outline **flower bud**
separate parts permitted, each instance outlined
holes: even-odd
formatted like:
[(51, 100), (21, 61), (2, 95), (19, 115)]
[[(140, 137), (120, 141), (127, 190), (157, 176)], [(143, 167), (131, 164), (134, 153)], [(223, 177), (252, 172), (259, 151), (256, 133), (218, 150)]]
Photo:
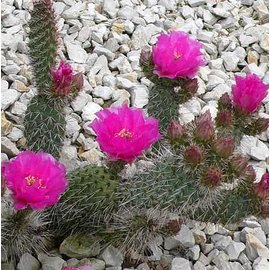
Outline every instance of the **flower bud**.
[(190, 93), (194, 95), (197, 92), (198, 88), (198, 82), (197, 78), (193, 78), (195, 79), (182, 79), (180, 82), (182, 90), (184, 90), (186, 92)]
[(251, 125), (251, 130), (253, 131), (251, 135), (253, 135), (260, 134), (268, 129), (269, 123), (269, 119), (265, 118), (259, 118), (255, 120)]
[(184, 128), (177, 120), (173, 119), (170, 123), (167, 130), (167, 137), (172, 141), (177, 141), (181, 139), (184, 133)]
[(202, 162), (203, 158), (203, 153), (201, 149), (197, 146), (195, 145), (193, 145), (189, 147), (184, 151), (184, 159), (190, 166), (195, 167)]
[(215, 131), (214, 129), (214, 125), (212, 120), (211, 115), (209, 111), (207, 111), (196, 120), (196, 123), (197, 125), (194, 132), (195, 137), (201, 141), (206, 142), (210, 141), (214, 135)]
[(148, 50), (146, 50), (142, 49), (141, 52), (139, 61), (140, 63), (140, 65), (145, 66), (147, 66), (149, 64), (151, 57), (151, 52)]
[(221, 97), (218, 102), (218, 106), (220, 110), (229, 109), (229, 111), (232, 107), (232, 101), (228, 93), (224, 93)]
[(254, 189), (256, 194), (263, 200), (268, 198), (269, 196), (269, 174), (267, 171), (262, 177), (260, 182), (254, 184)]
[(238, 176), (239, 176), (244, 172), (248, 165), (248, 160), (244, 157), (240, 155), (235, 155), (237, 156), (233, 156), (230, 162), (231, 166), (231, 167), (236, 174)]
[(228, 127), (232, 126), (233, 122), (233, 120), (232, 113), (228, 111), (220, 111), (222, 112), (218, 112), (216, 118), (216, 122), (217, 126), (222, 127)]
[(252, 165), (248, 165), (245, 170), (245, 179), (248, 183), (249, 182), (253, 183), (256, 179), (256, 173)]
[(82, 89), (84, 81), (83, 75), (84, 74), (80, 72), (80, 73), (74, 75), (73, 78), (72, 83), (72, 87), (76, 93), (77, 92), (80, 91)]
[(232, 155), (232, 154), (234, 150), (235, 144), (234, 146), (234, 141), (233, 137), (229, 137), (231, 136), (227, 137), (222, 137), (217, 139), (214, 143), (213, 147), (214, 151), (218, 154), (218, 156), (225, 158), (227, 158)]
[(222, 171), (219, 168), (215, 167), (211, 167), (207, 169), (202, 178), (202, 183), (207, 186), (210, 187), (215, 187), (220, 185), (223, 179)]

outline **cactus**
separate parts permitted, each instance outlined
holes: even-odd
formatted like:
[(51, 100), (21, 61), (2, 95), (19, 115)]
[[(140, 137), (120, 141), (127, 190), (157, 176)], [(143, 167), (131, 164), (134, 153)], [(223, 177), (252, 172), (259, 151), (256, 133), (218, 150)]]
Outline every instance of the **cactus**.
[(169, 213), (152, 208), (148, 209), (134, 209), (120, 208), (118, 212), (115, 214), (113, 219), (110, 223), (109, 228), (99, 228), (95, 234), (106, 244), (111, 244), (118, 247), (126, 256), (133, 255), (135, 254), (139, 256), (143, 255), (144, 251), (146, 251), (149, 246), (154, 243), (154, 242), (158, 236), (165, 234), (165, 229), (169, 222)]
[(91, 231), (94, 226), (108, 222), (113, 210), (117, 205), (118, 198), (116, 192), (119, 184), (117, 175), (112, 173), (107, 169), (103, 167), (93, 166), (85, 166), (87, 167), (79, 168), (69, 173), (68, 177), (69, 181), (69, 185), (68, 189), (62, 197), (59, 203), (50, 209), (48, 210), (48, 214), (52, 219), (52, 226), (58, 236), (65, 235), (74, 231), (78, 232)]
[(218, 207), (205, 209), (204, 211), (196, 211), (194, 214), (194, 218), (200, 220), (206, 220), (210, 222), (226, 224), (235, 223), (246, 217), (250, 215), (260, 216), (264, 216), (264, 203), (254, 192), (254, 187), (250, 184), (248, 184), (243, 181), (238, 185), (238, 187), (232, 190), (228, 190), (223, 194), (223, 198), (217, 206)]
[(33, 98), (28, 106), (25, 117), (24, 121), (26, 142), (26, 148), (30, 150), (37, 151), (43, 150), (43, 151), (53, 155), (55, 158), (59, 158), (61, 147), (64, 139), (65, 133), (65, 128), (66, 124), (64, 115), (63, 110), (59, 110), (59, 104), (53, 101), (49, 101), (46, 97), (38, 95)]
[(31, 62), (34, 72), (34, 76), (36, 85), (40, 94), (43, 94), (50, 89), (51, 85), (51, 77), (50, 70), (55, 66), (56, 62), (57, 53), (58, 45), (58, 40), (55, 15), (52, 6), (51, 0), (35, 0), (34, 3), (34, 8), (31, 14), (31, 19), (29, 23), (30, 30), (29, 33), (29, 43)]
[(261, 118), (258, 113), (254, 112), (255, 113), (245, 115), (238, 112), (232, 105), (231, 97), (226, 93), (221, 96), (218, 102), (218, 111), (216, 121), (217, 129), (220, 134), (230, 134), (234, 136), (235, 140), (239, 143), (243, 136), (244, 135), (248, 135), (253, 136), (258, 135), (267, 130), (269, 125), (269, 119), (265, 118)]
[(149, 97), (148, 110), (149, 114), (157, 118), (160, 122), (160, 128), (164, 131), (167, 127), (172, 118), (177, 117), (178, 113), (179, 104), (186, 102), (196, 94), (198, 88), (198, 84), (197, 79), (185, 79), (181, 78), (172, 80), (167, 78), (160, 78), (153, 73), (154, 67), (150, 56), (150, 52), (142, 50), (140, 59), (140, 63), (143, 71), (146, 77), (154, 83), (154, 87), (149, 91)]
[[(15, 261), (21, 257), (25, 253), (30, 253), (34, 252), (37, 254), (45, 251), (51, 242), (51, 233), (47, 229), (46, 215), (45, 217), (42, 212), (33, 211), (29, 210), (15, 211), (10, 202), (5, 202), (5, 210), (2, 209), (2, 220), (1, 224), (2, 236), (2, 247), (6, 256), (8, 260)], [(3, 198), (2, 201), (3, 204)]]

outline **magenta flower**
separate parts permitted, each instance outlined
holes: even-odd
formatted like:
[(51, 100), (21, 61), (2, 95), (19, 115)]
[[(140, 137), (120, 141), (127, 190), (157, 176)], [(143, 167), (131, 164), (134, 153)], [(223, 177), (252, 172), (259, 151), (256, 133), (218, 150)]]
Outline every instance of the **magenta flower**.
[(160, 77), (164, 77), (172, 79), (179, 78), (191, 78), (195, 76), (200, 66), (205, 65), (202, 52), (199, 50), (202, 48), (202, 44), (197, 41), (190, 38), (188, 34), (178, 31), (176, 31), (169, 34), (161, 34), (158, 38), (158, 40), (152, 51), (152, 59), (154, 66), (154, 73)]
[(51, 70), (52, 78), (53, 81), (52, 90), (56, 95), (65, 96), (67, 95), (74, 90), (77, 91), (81, 89), (83, 85), (83, 74), (79, 73), (75, 75), (73, 75), (73, 71), (71, 65), (62, 61), (61, 60), (59, 67)]
[(269, 196), (269, 174), (267, 171), (262, 177), (260, 181), (260, 182), (255, 184), (255, 191), (260, 198), (265, 199)]
[(16, 209), (19, 210), (27, 208), (28, 206), (34, 209), (41, 210), (48, 206), (51, 206), (58, 202), (60, 196), (65, 190), (68, 184), (68, 183), (65, 177), (66, 173), (66, 169), (62, 164), (58, 162), (49, 154), (42, 152), (35, 153), (31, 151), (23, 151), (16, 157), (8, 162), (4, 162), (4, 170), (2, 174), (5, 180), (7, 187), (12, 191), (12, 195)]
[(115, 160), (123, 160), (131, 163), (136, 157), (142, 154), (144, 150), (150, 147), (154, 142), (158, 141), (161, 137), (159, 133), (158, 121), (152, 117), (147, 118), (145, 117), (142, 109), (130, 108), (125, 105), (121, 107), (105, 109), (96, 113), (96, 114), (99, 119), (95, 119), (90, 126), (97, 134), (97, 140), (102, 150), (107, 153), (110, 159)]
[(92, 270), (94, 269), (90, 266), (83, 266), (79, 267), (74, 267), (76, 268), (72, 267), (66, 267), (62, 269), (64, 270)]
[(235, 109), (242, 113), (247, 114), (252, 113), (258, 109), (261, 105), (262, 101), (267, 95), (267, 93), (268, 85), (264, 84), (260, 78), (256, 75), (254, 74), (248, 73), (245, 78), (239, 76), (235, 76), (236, 84), (237, 85), (232, 86), (232, 95), (233, 105)]

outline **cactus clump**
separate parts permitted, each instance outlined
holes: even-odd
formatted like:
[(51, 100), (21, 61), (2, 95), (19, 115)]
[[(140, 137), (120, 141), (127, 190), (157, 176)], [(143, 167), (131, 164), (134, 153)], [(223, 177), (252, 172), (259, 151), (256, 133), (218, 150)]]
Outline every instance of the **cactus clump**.
[(16, 212), (10, 203), (2, 214), (1, 228), (2, 232), (2, 247), (6, 255), (7, 259), (11, 261), (15, 261), (21, 257), (25, 253), (30, 253), (34, 252), (37, 254), (45, 251), (51, 242), (51, 233), (48, 231), (46, 218), (42, 212), (33, 211), (25, 210)]

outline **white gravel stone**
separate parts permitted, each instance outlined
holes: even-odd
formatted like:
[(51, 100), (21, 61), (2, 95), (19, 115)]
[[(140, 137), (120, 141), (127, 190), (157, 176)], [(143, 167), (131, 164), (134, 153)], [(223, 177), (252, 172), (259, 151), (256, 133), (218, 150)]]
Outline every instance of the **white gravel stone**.
[(206, 1), (204, 0), (188, 0), (188, 4), (192, 7), (195, 7), (200, 6), (206, 3)]
[(187, 254), (188, 258), (193, 259), (191, 260), (195, 261), (199, 259), (200, 252), (200, 248), (199, 245), (195, 245), (194, 247), (190, 248), (189, 249), (187, 252)]
[(108, 100), (112, 97), (113, 91), (113, 89), (109, 87), (105, 86), (98, 86), (94, 89), (93, 93), (95, 95), (93, 96), (100, 97), (104, 100)]
[(190, 262), (187, 260), (183, 258), (175, 258), (172, 260), (171, 269), (172, 270), (191, 270)]
[(246, 246), (242, 243), (237, 242), (233, 241), (232, 240), (226, 248), (226, 250), (225, 250), (228, 255), (231, 261), (232, 260), (237, 260), (241, 252), (244, 251), (245, 247)]
[(62, 13), (62, 17), (65, 19), (77, 19), (79, 16), (81, 11), (85, 8), (85, 4), (81, 2), (75, 2), (74, 4), (72, 1), (72, 7), (71, 7), (67, 9)]
[(238, 57), (234, 52), (223, 52), (221, 55), (222, 60), (223, 58), (225, 69), (228, 71), (236, 71), (237, 67), (238, 64), (240, 59)]
[(105, 55), (108, 59), (108, 60), (112, 61), (115, 57), (115, 54), (108, 49), (104, 48), (100, 46), (96, 46), (94, 50), (92, 51), (95, 53), (99, 56), (101, 55)]
[(177, 239), (181, 244), (183, 246), (187, 248), (189, 248), (194, 247), (195, 243), (195, 240), (192, 232), (186, 225), (182, 225), (180, 230), (175, 237), (176, 241)]
[(4, 110), (5, 110), (11, 105), (18, 99), (20, 95), (16, 90), (12, 89), (8, 89), (2, 88), (1, 95), (1, 109)]
[(100, 105), (99, 105), (93, 102), (88, 102), (84, 107), (82, 110), (82, 119), (85, 121), (91, 121), (95, 119), (96, 118), (95, 113), (103, 109), (102, 108)]
[(28, 253), (26, 253), (22, 255), (18, 264), (17, 267), (18, 270), (39, 270), (40, 268), (40, 264), (38, 260), (30, 254)]
[(269, 270), (269, 261), (265, 258), (259, 257), (254, 261), (253, 266), (253, 270)]
[(43, 253), (40, 253), (38, 256), (38, 260), (40, 261), (42, 265), (42, 269), (45, 270), (56, 270), (63, 269), (61, 268), (65, 265), (65, 261), (62, 258), (58, 257), (54, 256), (56, 257), (49, 256)]
[(243, 268), (243, 266), (238, 262), (230, 262), (229, 265), (230, 265), (230, 269), (237, 270), (245, 270), (245, 268)]
[(13, 127), (11, 131), (7, 136), (12, 142), (16, 142), (21, 138), (23, 137), (23, 131), (20, 129), (16, 127)]
[(24, 115), (25, 112), (27, 108), (27, 106), (21, 102), (17, 101), (16, 101), (12, 107), (11, 109), (11, 113), (15, 115)]
[(117, 0), (104, 0), (103, 5), (103, 11), (107, 14), (112, 18), (115, 18), (118, 10), (117, 7), (118, 9), (119, 4)]
[(123, 257), (122, 253), (117, 249), (111, 245), (104, 249), (104, 251), (100, 254), (101, 259), (105, 261), (106, 267), (115, 266), (121, 266), (124, 258)]
[(144, 85), (136, 85), (130, 90), (131, 96), (131, 102), (133, 106), (139, 108), (143, 108), (148, 102), (148, 88)]
[(75, 112), (81, 112), (84, 107), (88, 102), (92, 100), (91, 96), (84, 92), (80, 92), (78, 96), (75, 99), (75, 100), (71, 102), (71, 106)]
[(261, 243), (253, 234), (247, 234), (246, 237), (246, 253), (248, 258), (252, 261), (253, 261), (258, 257), (262, 257), (268, 259), (269, 257), (269, 252), (268, 248)]
[(71, 43), (71, 42), (66, 41), (65, 45), (66, 45), (67, 50), (70, 61), (71, 60), (78, 63), (85, 63), (87, 59), (87, 53), (80, 45)]
[(194, 270), (207, 270), (207, 269), (204, 265), (204, 264), (199, 261), (197, 261), (194, 265), (194, 267), (193, 265)]
[(262, 142), (255, 137), (251, 136), (244, 135), (242, 140), (241, 141), (239, 149), (241, 153), (245, 154), (251, 157), (256, 160), (264, 160), (268, 157), (269, 153), (268, 147)]
[(190, 18), (194, 18), (194, 9), (190, 8), (192, 7), (187, 6), (183, 6), (181, 9), (182, 16), (186, 19)]
[(211, 240), (214, 244), (215, 248), (219, 250), (225, 250), (228, 245), (229, 245), (232, 240), (233, 239), (229, 236), (225, 236), (217, 234), (215, 234), (211, 236)]

